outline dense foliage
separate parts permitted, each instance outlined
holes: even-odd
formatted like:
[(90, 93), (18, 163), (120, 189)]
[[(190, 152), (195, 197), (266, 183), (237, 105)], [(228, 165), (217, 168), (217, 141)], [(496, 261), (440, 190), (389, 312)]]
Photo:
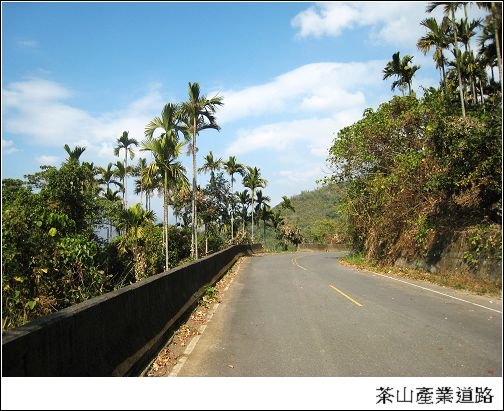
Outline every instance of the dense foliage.
[[(502, 246), (495, 239), (502, 230), (502, 139), (502, 59), (500, 52), (502, 41), (501, 3), (430, 2), (425, 11), (430, 13), (439, 6), (445, 15), (439, 22), (431, 16), (420, 22), (426, 32), (417, 42), (418, 49), (424, 53), (433, 52), (433, 61), (440, 74), (439, 88), (424, 89), (422, 98), (417, 98), (411, 80), (420, 67), (411, 65), (412, 56), (399, 57), (398, 51), (383, 69), (384, 79), (394, 76), (393, 88), (400, 88), (402, 95), (382, 104), (376, 110), (366, 109), (361, 120), (339, 132), (330, 149), (328, 162), (334, 172), (327, 181), (339, 183), (344, 191), (338, 210), (341, 226), (356, 250), (381, 263), (392, 263), (399, 257), (416, 257), (435, 262), (443, 248), (458, 231), (467, 234), (474, 249), (465, 253), (464, 258), (469, 266), (473, 266), (481, 254), (500, 255)], [(488, 13), (484, 19), (470, 20), (468, 14), (469, 6), (485, 9)], [(456, 18), (458, 10), (462, 10), (465, 18)], [(476, 51), (471, 46), (476, 39), (479, 47)], [(407, 85), (409, 96), (403, 96)]]
[(448, 97), (438, 90), (428, 89), (421, 100), (413, 96), (395, 97), (375, 110), (367, 109), (360, 121), (340, 131), (330, 150), (329, 161), (334, 170), (333, 180), (346, 182), (345, 194), (339, 210), (347, 219), (349, 234), (356, 249), (363, 251), (371, 258), (392, 261), (404, 253), (425, 255), (436, 250), (436, 244), (444, 240), (449, 233), (475, 225), (501, 223), (501, 132), (502, 122), (500, 106), (474, 107), (466, 117), (461, 116)]
[[(224, 166), (231, 178), (231, 185), (220, 171), (223, 165), (222, 159), (214, 159), (211, 151), (199, 172), (211, 172), (210, 182), (205, 187), (195, 186), (191, 191), (185, 169), (179, 161), (183, 146), (189, 144), (189, 153), (196, 153), (195, 135), (209, 126), (219, 129), (213, 116), (213, 105), (222, 105), (222, 98), (207, 99), (199, 94), (198, 83), (189, 83), (189, 104), (165, 104), (161, 114), (148, 123), (145, 130), (145, 140), (140, 143), (125, 131), (118, 138), (114, 154), (124, 159), (106, 167), (97, 167), (80, 159), (86, 148), (63, 146), (69, 157), (60, 167), (42, 166), (40, 172), (25, 176), (25, 180), (7, 179), (2, 180), (2, 329), (15, 327), (33, 319), (138, 281), (190, 260), (219, 250), (231, 244), (250, 243), (253, 239), (249, 232), (257, 222), (253, 217), (253, 205), (247, 190), (242, 203), (231, 187), (237, 173), (242, 176), (254, 199), (257, 186), (265, 187), (266, 180), (261, 178), (259, 169), (240, 165), (233, 156)], [(126, 187), (130, 176), (136, 177), (135, 193), (145, 198), (145, 209), (140, 203), (128, 204)], [(156, 193), (164, 198), (162, 223), (156, 224), (157, 217), (150, 208), (151, 197)], [(131, 147), (140, 145), (140, 151), (149, 151), (154, 161), (148, 164), (145, 158), (140, 158), (136, 167), (127, 164), (136, 155)], [(173, 210), (175, 223), (169, 221), (169, 205)], [(162, 131), (158, 137), (153, 136), (155, 131)]]
[[(335, 184), (329, 184), (312, 191), (304, 191), (297, 195), (290, 198), (290, 201), (295, 211), (291, 209), (283, 209), (282, 214), (287, 222), (299, 228), (301, 235), (306, 243), (326, 244), (331, 243), (340, 243), (346, 240), (342, 237), (343, 227), (337, 212), (337, 208), (341, 195), (341, 187)], [(275, 210), (280, 209), (281, 205), (273, 209)]]

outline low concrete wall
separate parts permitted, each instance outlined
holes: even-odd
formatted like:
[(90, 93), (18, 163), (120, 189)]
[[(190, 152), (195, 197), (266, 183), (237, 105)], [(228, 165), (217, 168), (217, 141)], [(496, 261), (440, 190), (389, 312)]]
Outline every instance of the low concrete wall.
[(349, 251), (350, 249), (351, 248), (347, 245), (343, 244), (315, 244), (303, 243), (298, 245), (298, 251), (305, 251), (303, 250), (312, 251)]
[(175, 323), (200, 299), (207, 287), (219, 280), (232, 265), (238, 257), (263, 250), (260, 245), (235, 245), (198, 261), (148, 278), (140, 282), (86, 301), (33, 321), (15, 329), (4, 332), (2, 337), (2, 376), (138, 376), (167, 340)]
[[(470, 232), (462, 231), (453, 233), (449, 238), (444, 239), (436, 249), (432, 250), (430, 257), (420, 258), (410, 258), (400, 257), (395, 261), (395, 265), (401, 267), (420, 269), (433, 273), (444, 274), (465, 272), (470, 273), (477, 278), (484, 277), (497, 278), (502, 275), (502, 263), (501, 252), (493, 250), (490, 254), (483, 249), (478, 256), (473, 250)], [(469, 265), (464, 257), (466, 253), (474, 256), (476, 264), (473, 266)], [(500, 231), (497, 238), (501, 237)]]

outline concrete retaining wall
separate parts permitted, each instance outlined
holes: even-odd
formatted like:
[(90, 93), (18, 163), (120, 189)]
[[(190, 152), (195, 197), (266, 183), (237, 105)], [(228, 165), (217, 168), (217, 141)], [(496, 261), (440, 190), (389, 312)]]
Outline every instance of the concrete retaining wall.
[[(473, 251), (474, 247), (471, 243), (471, 233), (466, 231), (452, 233), (452, 236), (440, 242), (440, 246), (433, 250), (428, 258), (410, 258), (400, 257), (395, 262), (396, 266), (421, 269), (434, 273), (444, 274), (466, 272), (470, 273), (477, 278), (484, 277), (497, 278), (502, 275), (502, 260), (500, 251), (492, 250), (490, 253), (483, 250), (478, 254)], [(472, 255), (476, 263), (474, 266), (469, 265), (464, 257), (466, 253)], [(501, 238), (501, 233), (498, 232), (497, 238)]]
[(33, 321), (15, 329), (4, 332), (2, 337), (2, 376), (138, 376), (168, 339), (174, 325), (204, 294), (206, 287), (218, 281), (239, 257), (263, 249), (260, 245), (236, 245), (198, 261), (151, 277), (140, 282), (89, 300)]
[(351, 248), (347, 245), (343, 244), (312, 244), (304, 243), (298, 245), (298, 251), (305, 251), (303, 250), (312, 251), (349, 251), (350, 249)]

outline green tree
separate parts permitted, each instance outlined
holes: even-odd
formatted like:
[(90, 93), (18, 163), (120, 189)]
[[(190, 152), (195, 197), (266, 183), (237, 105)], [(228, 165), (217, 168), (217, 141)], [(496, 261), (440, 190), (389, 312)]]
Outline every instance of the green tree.
[(255, 207), (256, 214), (263, 222), (263, 235), (264, 233), (263, 240), (265, 244), (266, 238), (266, 222), (268, 219), (268, 211), (270, 208), (269, 201), (271, 201), (270, 197), (263, 195), (262, 190), (258, 190), (256, 194), (256, 209)]
[[(243, 174), (245, 169), (243, 164), (238, 163), (235, 156), (230, 156), (227, 162), (224, 163), (224, 167), (226, 171), (231, 177), (231, 193), (234, 193), (234, 181), (235, 183), (234, 174), (240, 174), (243, 178)], [(234, 237), (234, 204), (231, 205), (231, 239), (235, 238)]]
[(134, 152), (131, 146), (138, 146), (138, 140), (131, 138), (130, 140), (128, 131), (124, 131), (121, 136), (117, 140), (117, 145), (114, 149), (114, 156), (120, 156), (120, 150), (124, 149), (124, 169), (126, 173), (123, 180), (124, 192), (124, 208), (128, 207), (127, 206), (127, 176), (131, 169), (127, 165), (128, 153), (131, 160), (134, 158)]
[(501, 51), (502, 21), (502, 2), (476, 2), (478, 7), (486, 9), (489, 13), (485, 20), (486, 33), (493, 32), (493, 40), (495, 47), (495, 51), (497, 63), (499, 70), (499, 80), (502, 88), (502, 55)]
[[(108, 163), (107, 168), (99, 167), (98, 172), (101, 176), (98, 180), (100, 184), (105, 184), (105, 190), (103, 193), (104, 198), (113, 203), (117, 197), (117, 193), (118, 193), (123, 189), (123, 185), (119, 181), (114, 178), (116, 174), (112, 168), (114, 166), (112, 163)], [(109, 218), (109, 220), (107, 223), (107, 241), (110, 241), (112, 234), (112, 223)], [(112, 191), (110, 187), (113, 184), (121, 190), (116, 191)]]
[(456, 25), (455, 13), (458, 8), (464, 3), (461, 2), (431, 2), (426, 6), (426, 11), (430, 13), (439, 6), (443, 6), (444, 15), (448, 18), (451, 25), (451, 30), (454, 37), (454, 50), (459, 87), (460, 100), (461, 102), (462, 115), (464, 118), (466, 114), (465, 109), (462, 77), (461, 72), (460, 52), (458, 44), (458, 31)]
[(281, 209), (288, 210), (292, 210), (290, 211), (295, 212), (295, 209), (290, 199), (286, 196), (282, 196), (282, 201), (280, 204)]
[(118, 226), (124, 234), (119, 242), (119, 250), (124, 253), (130, 250), (133, 256), (133, 260), (135, 280), (139, 281), (146, 276), (147, 268), (147, 263), (144, 250), (141, 243), (145, 236), (145, 230), (155, 222), (155, 212), (143, 210), (140, 203), (135, 204), (127, 209), (121, 210), (118, 220)]
[(214, 159), (214, 157), (212, 151), (210, 151), (204, 158), (204, 163), (202, 167), (197, 170), (200, 172), (210, 172), (210, 181), (211, 183), (215, 181), (215, 172), (219, 170), (221, 170), (220, 169), (222, 165), (222, 159)]
[(452, 232), (483, 221), (494, 222), (500, 220), (501, 194), (501, 135), (502, 119), (499, 107), (493, 107), (485, 113), (475, 112), (465, 118), (457, 114), (449, 100), (437, 90), (427, 89), (421, 101), (411, 97), (396, 97), (380, 106), (376, 111), (368, 109), (361, 120), (339, 132), (330, 151), (329, 163), (333, 166), (335, 181), (345, 182), (345, 189), (339, 212), (345, 216), (349, 236), (355, 248), (366, 253), (367, 257), (392, 264), (400, 256), (432, 258), (437, 246)]
[(421, 67), (419, 66), (410, 64), (414, 56), (406, 55), (401, 59), (398, 51), (392, 55), (392, 60), (387, 63), (383, 71), (384, 76), (383, 77), (384, 80), (390, 78), (388, 77), (396, 76), (397, 80), (394, 81), (391, 87), (392, 91), (397, 87), (399, 87), (404, 95), (404, 90), (407, 84), (409, 91), (410, 96), (412, 92), (412, 79), (417, 70)]
[(251, 198), (252, 214), (251, 218), (252, 226), (252, 231), (251, 233), (252, 241), (254, 241), (254, 202), (256, 189), (265, 187), (267, 183), (267, 180), (262, 178), (260, 174), (260, 170), (256, 167), (247, 166), (247, 170), (243, 179), (243, 186), (249, 188), (251, 192)]
[(245, 231), (245, 226), (248, 216), (248, 208), (251, 203), (251, 198), (249, 192), (246, 190), (241, 191), (243, 192), (238, 192), (234, 194), (239, 198), (239, 199), (241, 206), (240, 217), (242, 221), (242, 233), (246, 232)]
[[(133, 176), (137, 177), (137, 180), (135, 180), (135, 189), (134, 191), (136, 195), (140, 194), (140, 203), (144, 202), (143, 201), (143, 194), (145, 191), (143, 183), (141, 176), (144, 171), (147, 167), (147, 160), (144, 158), (139, 158), (137, 164), (133, 169), (132, 172)], [(147, 210), (147, 198), (146, 201), (146, 207), (145, 207)]]
[(66, 143), (64, 146), (65, 151), (68, 153), (68, 157), (67, 161), (71, 161), (80, 162), (80, 156), (82, 155), (86, 148), (84, 147), (77, 146), (72, 150)]
[(122, 183), (119, 187), (122, 194), (122, 198), (123, 208), (125, 207), (126, 201), (126, 188), (124, 184), (125, 184), (128, 174), (132, 171), (131, 166), (125, 166), (124, 162), (118, 161), (114, 164), (116, 168), (115, 168), (114, 172), (115, 176), (116, 176), (120, 179)]
[[(164, 106), (161, 117), (156, 117), (146, 126), (145, 133), (146, 139), (142, 144), (141, 150), (150, 151), (154, 157), (154, 162), (149, 168), (152, 175), (159, 173), (163, 180), (164, 216), (165, 259), (165, 269), (169, 270), (168, 223), (169, 185), (188, 181), (185, 175), (185, 170), (180, 161), (175, 161), (180, 154), (183, 144), (179, 140), (178, 134), (177, 115), (178, 107), (170, 103)], [(162, 134), (157, 138), (152, 138), (156, 129), (162, 129)]]
[(427, 29), (426, 34), (419, 39), (417, 43), (417, 48), (425, 55), (432, 49), (434, 49), (433, 58), (436, 68), (440, 70), (442, 84), (445, 89), (446, 76), (445, 71), (446, 59), (443, 52), (449, 47), (449, 36), (450, 26), (449, 21), (445, 16), (440, 24), (438, 24), (437, 20), (431, 17), (423, 20), (420, 24)]
[(217, 123), (214, 115), (217, 107), (223, 104), (223, 98), (217, 96), (210, 98), (200, 94), (200, 87), (198, 83), (193, 83), (189, 82), (188, 93), (188, 101), (182, 103), (180, 113), (180, 118), (185, 126), (185, 133), (191, 137), (190, 151), (192, 154), (193, 171), (192, 194), (192, 255), (193, 259), (198, 259), (197, 236), (197, 206), (196, 202), (197, 180), (197, 168), (196, 161), (197, 143), (196, 138), (199, 133), (206, 129), (211, 129), (220, 130), (220, 126)]

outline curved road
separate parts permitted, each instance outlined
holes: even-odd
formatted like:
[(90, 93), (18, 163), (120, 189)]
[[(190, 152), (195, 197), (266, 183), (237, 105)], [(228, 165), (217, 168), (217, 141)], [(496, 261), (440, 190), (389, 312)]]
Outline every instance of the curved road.
[(338, 377), (367, 376), (371, 377), (480, 376), (500, 377), (502, 373), (502, 300), (479, 296), (419, 281), (395, 279), (382, 275), (344, 267), (336, 261), (342, 253), (301, 253), (254, 256), (246, 259), (215, 314), (184, 363), (174, 369), (173, 376), (327, 376)]

